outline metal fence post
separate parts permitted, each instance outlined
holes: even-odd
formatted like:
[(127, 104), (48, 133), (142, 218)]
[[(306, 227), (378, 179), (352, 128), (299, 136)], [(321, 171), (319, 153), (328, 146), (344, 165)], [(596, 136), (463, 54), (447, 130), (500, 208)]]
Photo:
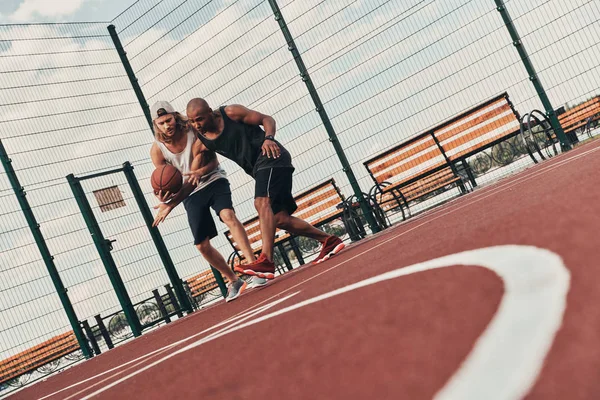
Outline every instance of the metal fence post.
[(141, 335), (141, 324), (130, 299), (116, 265), (110, 253), (112, 248), (111, 242), (105, 239), (102, 233), (84, 192), (80, 182), (73, 174), (68, 174), (67, 179), (72, 191), (96, 247), (118, 299), (121, 305), (126, 318), (131, 328), (133, 335), (137, 337)]
[(220, 290), (223, 297), (226, 298), (227, 296), (227, 289), (226, 284), (221, 273), (215, 268), (211, 265), (210, 267), (214, 277)]
[(127, 74), (131, 84), (146, 118), (152, 132), (153, 134), (153, 125), (151, 116), (149, 106), (142, 91), (134, 72), (128, 59), (127, 54), (123, 47), (116, 31), (115, 26), (111, 24), (107, 28), (118, 54)]
[[(107, 27), (115, 47), (118, 53), (125, 70), (142, 109), (145, 115), (153, 136), (154, 136), (154, 128), (148, 104), (130, 63), (116, 31), (115, 26), (111, 24)], [(222, 275), (218, 270), (213, 270), (221, 291), (226, 290)], [(182, 303), (187, 311), (187, 305), (190, 304), (190, 310), (193, 310), (189, 301), (186, 303)], [(180, 295), (178, 291), (177, 293), (178, 297)]]
[(571, 142), (564, 132), (552, 105), (540, 80), (517, 30), (514, 24), (507, 8), (503, 0), (495, 0), (496, 5), (510, 34), (512, 40), (529, 75), (529, 79), (533, 84), (538, 95), (545, 109), (546, 114), (555, 133), (561, 144), (562, 150), (567, 150), (571, 149)]
[(9, 157), (1, 140), (0, 141), (0, 158), (10, 183), (29, 226), (50, 277), (61, 302), (79, 345), (86, 359), (90, 359), (93, 355), (88, 345), (76, 314), (60, 276), (54, 263), (54, 258), (51, 254), (48, 248), (38, 223), (26, 197), (26, 193), (20, 183), (12, 165), (12, 161)]
[(189, 313), (194, 311), (183, 287), (183, 284), (174, 265), (163, 239), (157, 227), (153, 226), (154, 219), (133, 171), (134, 167), (128, 161), (123, 164), (123, 169), (130, 187), (132, 191), (141, 213), (167, 273), (172, 286), (183, 309)]
[(370, 206), (365, 198), (338, 139), (332, 124), (322, 103), (315, 87), (306, 68), (299, 52), (296, 46), (292, 35), (278, 6), (276, 0), (269, 0), (270, 5), (287, 43), (289, 50), (292, 54), (299, 70), (303, 81), (304, 81), (328, 134), (330, 141), (333, 145), (342, 165), (343, 170), (346, 174), (365, 217), (373, 233), (379, 232), (380, 229), (372, 213)]

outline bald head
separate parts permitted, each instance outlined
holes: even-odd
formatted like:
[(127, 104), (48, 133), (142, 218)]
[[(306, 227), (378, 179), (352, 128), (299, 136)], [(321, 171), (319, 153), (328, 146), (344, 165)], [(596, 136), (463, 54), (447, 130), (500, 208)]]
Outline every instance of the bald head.
[(216, 131), (217, 128), (214, 116), (212, 110), (206, 101), (201, 98), (194, 98), (188, 102), (186, 109), (188, 120), (192, 127), (199, 131), (204, 133)]
[(186, 109), (186, 113), (189, 115), (191, 111), (194, 111), (198, 113), (203, 114), (207, 112), (211, 112), (210, 107), (206, 101), (207, 100), (205, 100), (201, 98), (192, 98), (188, 103)]

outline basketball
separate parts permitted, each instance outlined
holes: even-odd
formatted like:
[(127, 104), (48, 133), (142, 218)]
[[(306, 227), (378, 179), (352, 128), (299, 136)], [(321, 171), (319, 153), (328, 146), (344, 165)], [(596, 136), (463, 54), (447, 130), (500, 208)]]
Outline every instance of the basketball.
[(155, 194), (162, 190), (164, 194), (167, 191), (173, 194), (177, 193), (182, 188), (183, 182), (182, 174), (173, 166), (169, 164), (162, 165), (154, 170), (151, 176), (151, 183)]

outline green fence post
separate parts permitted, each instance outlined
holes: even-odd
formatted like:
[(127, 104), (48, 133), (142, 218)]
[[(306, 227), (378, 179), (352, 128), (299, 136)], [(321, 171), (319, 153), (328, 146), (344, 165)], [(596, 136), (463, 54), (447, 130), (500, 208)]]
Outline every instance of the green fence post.
[[(154, 128), (148, 104), (138, 82), (138, 80), (128, 59), (127, 54), (123, 47), (114, 25), (110, 24), (107, 28), (126, 72), (139, 103), (145, 115), (153, 136), (154, 136)], [(226, 288), (222, 276), (218, 270), (212, 270), (222, 292), (224, 289), (226, 294)], [(191, 306), (191, 303), (187, 302)]]
[(79, 180), (72, 174), (68, 174), (67, 179), (72, 191), (93, 240), (121, 306), (134, 336), (136, 337), (141, 335), (141, 325), (125, 287), (116, 265), (110, 253), (112, 246), (110, 241), (105, 239), (102, 233)]
[(366, 220), (368, 223), (372, 232), (375, 233), (381, 231), (372, 213), (370, 206), (365, 198), (338, 139), (332, 124), (322, 103), (315, 87), (296, 46), (292, 35), (278, 6), (276, 0), (268, 0), (274, 14), (275, 18), (278, 22), (285, 39), (288, 45), (288, 49), (292, 54), (299, 70), (303, 81), (304, 81), (328, 134), (329, 140), (333, 145), (343, 168), (353, 189), (354, 193), (358, 200)]
[(123, 47), (116, 31), (115, 26), (111, 24), (107, 28), (112, 39), (114, 45), (119, 55), (121, 61), (124, 67), (137, 98), (144, 113), (153, 135), (154, 135), (154, 130), (151, 116), (149, 106), (142, 91), (134, 72), (128, 59), (127, 54)]
[(529, 75), (529, 79), (533, 84), (538, 95), (545, 109), (546, 114), (555, 133), (561, 144), (562, 150), (567, 150), (571, 149), (571, 142), (564, 132), (552, 105), (533, 65), (526, 49), (514, 24), (507, 8), (503, 0), (495, 0), (496, 5), (510, 34), (512, 40)]
[(171, 284), (174, 289), (180, 304), (185, 311), (189, 313), (194, 312), (187, 295), (184, 290), (182, 281), (174, 265), (167, 248), (157, 227), (152, 226), (154, 219), (141, 189), (133, 171), (134, 167), (128, 161), (123, 164), (123, 169), (130, 187), (152, 238), (156, 247), (162, 262), (169, 277)]
[(227, 288), (221, 273), (211, 265), (210, 267), (217, 283), (221, 292), (223, 297), (226, 298), (227, 296)]
[(48, 272), (74, 333), (78, 343), (86, 359), (92, 358), (92, 354), (72, 304), (60, 276), (54, 263), (54, 258), (51, 254), (47, 246), (39, 225), (28, 202), (24, 188), (21, 186), (15, 171), (12, 165), (12, 161), (9, 157), (1, 140), (0, 141), (0, 158), (10, 183), (29, 226)]

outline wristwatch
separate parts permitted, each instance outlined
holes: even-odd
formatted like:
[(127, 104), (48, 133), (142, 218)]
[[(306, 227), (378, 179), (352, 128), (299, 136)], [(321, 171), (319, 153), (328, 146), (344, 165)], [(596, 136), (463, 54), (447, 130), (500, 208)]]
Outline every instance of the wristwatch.
[(268, 140), (275, 141), (274, 136), (272, 135), (267, 135), (266, 137), (265, 135), (265, 140)]

